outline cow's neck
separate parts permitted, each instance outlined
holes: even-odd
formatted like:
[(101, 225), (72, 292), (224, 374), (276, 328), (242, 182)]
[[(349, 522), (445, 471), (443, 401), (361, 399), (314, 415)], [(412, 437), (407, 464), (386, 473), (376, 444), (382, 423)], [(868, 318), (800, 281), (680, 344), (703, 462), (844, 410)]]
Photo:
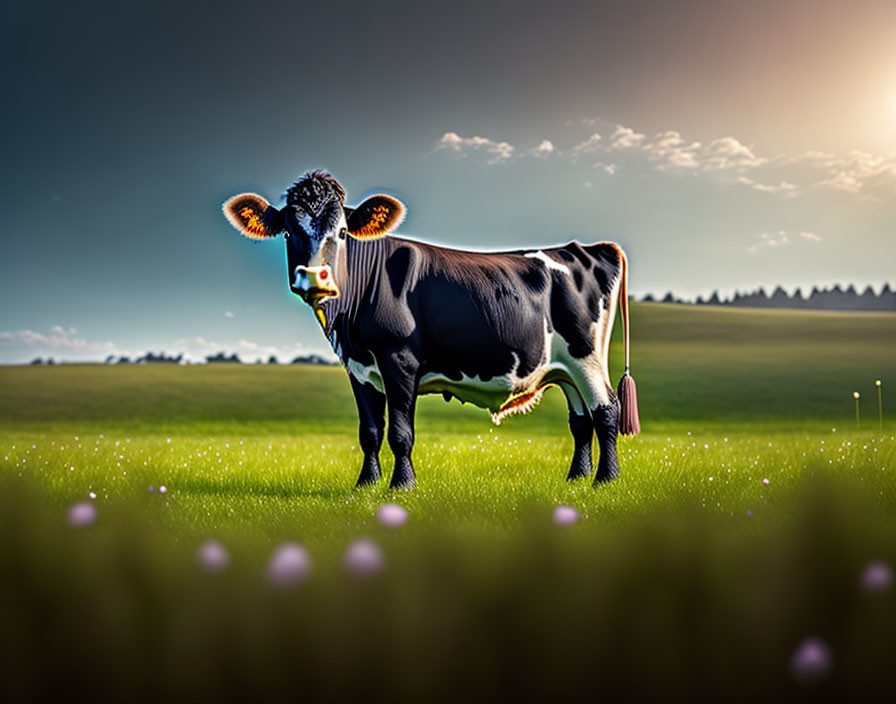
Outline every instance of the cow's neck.
[[(359, 240), (348, 236), (346, 243), (345, 256), (337, 262), (335, 276), (340, 288), (340, 294), (336, 299), (327, 300), (320, 304), (320, 312), (318, 316), (326, 335), (337, 354), (340, 354), (340, 343), (344, 348), (346, 341), (339, 338), (345, 335), (349, 324), (354, 321), (361, 310), (373, 300), (378, 289), (380, 276), (386, 256), (391, 244), (388, 237), (374, 240)], [(336, 324), (342, 318), (343, 324)]]

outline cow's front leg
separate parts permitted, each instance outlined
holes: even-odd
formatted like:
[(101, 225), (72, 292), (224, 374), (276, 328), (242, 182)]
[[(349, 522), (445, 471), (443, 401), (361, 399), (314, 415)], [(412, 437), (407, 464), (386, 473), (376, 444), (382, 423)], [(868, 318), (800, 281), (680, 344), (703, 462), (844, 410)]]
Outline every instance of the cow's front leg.
[(381, 474), (378, 454), (384, 437), (386, 396), (368, 383), (362, 383), (353, 376), (349, 375), (359, 414), (359, 440), (364, 456), (361, 472), (356, 483), (358, 487), (379, 481)]
[(415, 474), (412, 463), (411, 456), (414, 440), (414, 419), (417, 391), (419, 362), (409, 350), (402, 350), (384, 356), (378, 360), (384, 384), (389, 418), (388, 441), (395, 458), (395, 463), (390, 485), (391, 489), (409, 489), (415, 486)]
[(610, 481), (616, 478), (619, 472), (619, 466), (617, 454), (618, 420), (619, 414), (618, 404), (614, 393), (610, 392), (610, 403), (606, 405), (599, 405), (592, 412), (595, 431), (599, 445), (600, 456), (594, 482), (595, 484)]

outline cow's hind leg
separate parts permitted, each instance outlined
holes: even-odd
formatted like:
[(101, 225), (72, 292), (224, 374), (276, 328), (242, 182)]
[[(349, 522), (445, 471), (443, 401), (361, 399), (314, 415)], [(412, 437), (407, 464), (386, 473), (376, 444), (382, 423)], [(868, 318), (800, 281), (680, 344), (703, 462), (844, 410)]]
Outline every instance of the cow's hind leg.
[(359, 414), (359, 440), (364, 456), (361, 472), (356, 483), (358, 487), (373, 483), (380, 479), (381, 473), (378, 455), (384, 438), (386, 396), (370, 384), (361, 382), (349, 375)]
[(411, 458), (411, 454), (414, 442), (414, 419), (417, 391), (417, 371), (419, 366), (414, 355), (409, 350), (402, 350), (385, 356), (378, 360), (384, 382), (389, 420), (387, 438), (395, 459), (395, 464), (390, 484), (391, 489), (409, 489), (414, 487), (416, 480)]
[(594, 424), (590, 413), (585, 405), (580, 392), (571, 384), (562, 382), (561, 387), (566, 397), (569, 411), (569, 425), (574, 441), (574, 452), (567, 478), (569, 481), (589, 476), (592, 470), (592, 440), (594, 433)]
[(610, 403), (599, 405), (592, 410), (593, 422), (599, 445), (600, 456), (594, 482), (596, 484), (610, 481), (616, 478), (619, 472), (619, 465), (617, 453), (617, 447), (619, 408), (615, 394), (610, 390)]
[(610, 481), (618, 476), (619, 468), (616, 445), (618, 433), (618, 424), (619, 410), (617, 398), (607, 379), (602, 366), (595, 355), (584, 360), (582, 364), (570, 368), (576, 387), (580, 392), (593, 421), (593, 426), (598, 442), (600, 454), (594, 484)]

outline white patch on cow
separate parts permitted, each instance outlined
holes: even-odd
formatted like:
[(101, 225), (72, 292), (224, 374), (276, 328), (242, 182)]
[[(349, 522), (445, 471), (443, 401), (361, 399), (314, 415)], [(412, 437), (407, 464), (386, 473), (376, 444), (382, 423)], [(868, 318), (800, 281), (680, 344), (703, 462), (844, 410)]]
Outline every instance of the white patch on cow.
[(522, 394), (532, 393), (549, 384), (541, 384), (547, 372), (555, 369), (556, 365), (550, 364), (551, 342), (554, 334), (548, 331), (547, 321), (545, 321), (543, 360), (533, 371), (523, 377), (518, 376), (520, 357), (513, 352), (513, 366), (507, 373), (484, 380), (478, 376), (462, 375), (460, 381), (435, 373), (426, 374), (420, 379), (419, 394), (449, 392), (462, 401), (492, 411), (495, 422), (500, 422), (500, 408), (513, 398)]
[(570, 271), (568, 267), (554, 260), (542, 251), (526, 253), (524, 256), (528, 258), (537, 259), (543, 262), (547, 268), (570, 275)]
[(345, 363), (346, 370), (361, 384), (368, 383), (382, 393), (384, 393), (384, 387), (381, 373), (375, 361), (372, 365), (364, 365), (352, 358), (348, 358)]
[(609, 353), (611, 326), (615, 318), (618, 295), (619, 279), (618, 275), (609, 289), (609, 309), (600, 311), (597, 321), (590, 326), (594, 351), (584, 358), (575, 358), (569, 352), (569, 343), (558, 333), (555, 338), (551, 356), (552, 362), (562, 363), (568, 371), (572, 381), (588, 408), (593, 411), (599, 406), (610, 404), (610, 391), (612, 387), (609, 377)]
[(303, 230), (310, 235), (312, 234), (312, 217), (308, 214), (301, 210), (297, 210), (296, 215), (296, 220)]
[(317, 249), (311, 253), (307, 266), (311, 268), (328, 265), (335, 271), (337, 267), (338, 252), (345, 246), (345, 240), (339, 238), (339, 233), (348, 226), (343, 212), (332, 229), (325, 232), (315, 232), (311, 229), (312, 223), (310, 216), (302, 212), (297, 217), (298, 222), (312, 238), (312, 248), (316, 240), (319, 245)]

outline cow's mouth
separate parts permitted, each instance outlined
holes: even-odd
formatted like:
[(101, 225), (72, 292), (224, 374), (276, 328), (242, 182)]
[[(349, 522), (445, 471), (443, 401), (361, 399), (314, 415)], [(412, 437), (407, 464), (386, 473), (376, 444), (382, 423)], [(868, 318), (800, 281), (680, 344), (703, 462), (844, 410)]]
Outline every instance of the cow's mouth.
[(313, 306), (321, 302), (327, 298), (335, 297), (339, 295), (339, 290), (335, 288), (327, 288), (316, 287), (297, 292), (300, 297), (307, 303)]

